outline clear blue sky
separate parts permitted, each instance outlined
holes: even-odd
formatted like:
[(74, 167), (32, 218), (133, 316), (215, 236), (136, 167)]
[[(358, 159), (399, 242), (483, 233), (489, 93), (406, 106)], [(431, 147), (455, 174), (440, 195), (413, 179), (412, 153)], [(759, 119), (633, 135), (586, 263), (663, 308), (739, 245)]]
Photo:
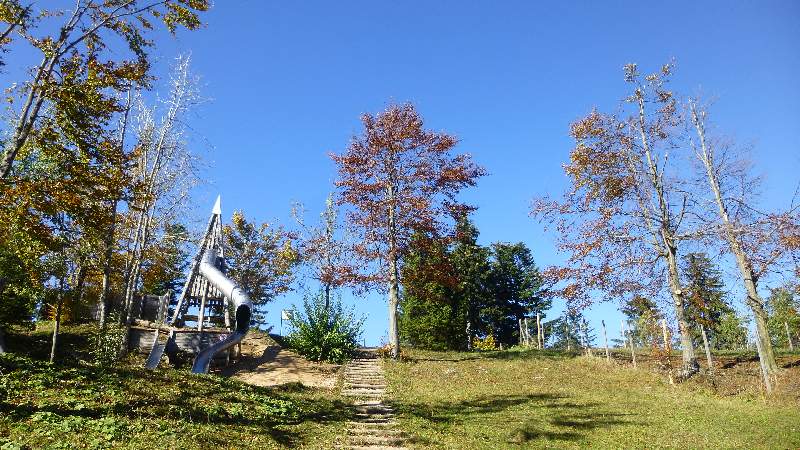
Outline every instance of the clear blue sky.
[[(192, 125), (211, 144), (208, 199), (221, 192), (226, 214), (238, 208), (262, 220), (289, 221), (289, 205), (293, 200), (305, 203), (313, 220), (331, 187), (336, 172), (326, 152), (340, 152), (359, 129), (359, 114), (380, 110), (389, 101), (413, 101), (432, 128), (448, 130), (461, 138), (460, 150), (469, 152), (491, 173), (463, 197), (480, 207), (474, 217), (484, 244), (499, 240), (527, 242), (541, 267), (559, 261), (551, 240), (527, 214), (533, 195), (561, 192), (565, 183), (561, 168), (570, 147), (567, 124), (591, 108), (613, 109), (624, 92), (621, 68), (624, 63), (638, 62), (644, 70), (655, 68), (675, 56), (677, 63), (676, 88), (687, 93), (701, 91), (719, 98), (714, 111), (720, 126), (741, 140), (755, 143), (754, 162), (766, 176), (765, 201), (775, 206), (786, 205), (800, 175), (800, 14), (799, 2), (678, 2), (668, 9), (658, 2), (375, 2), (299, 2), (219, 1), (206, 17), (207, 30), (181, 34), (175, 44), (159, 48), (165, 63), (177, 51), (192, 51), (195, 71), (202, 77), (205, 95), (211, 98)], [(379, 295), (349, 301), (368, 316), (365, 336), (369, 344), (377, 344), (386, 332), (386, 303)], [(617, 336), (620, 316), (614, 304), (601, 304), (588, 315), (596, 327), (605, 318), (612, 336)], [(291, 294), (276, 302), (268, 318), (278, 324), (278, 310), (300, 299)]]
[[(754, 143), (757, 168), (766, 175), (765, 202), (770, 206), (787, 205), (800, 173), (800, 1), (733, 2), (623, 2), (517, 2), (411, 1), (284, 2), (220, 0), (204, 18), (208, 26), (199, 32), (183, 33), (155, 51), (165, 68), (177, 52), (192, 51), (194, 71), (202, 77), (204, 95), (211, 98), (192, 120), (200, 149), (206, 154), (211, 182), (196, 199), (199, 215), (205, 216), (218, 192), (222, 194), (224, 214), (240, 208), (258, 219), (289, 222), (290, 202), (301, 201), (309, 208), (309, 220), (317, 215), (336, 175), (327, 153), (342, 151), (351, 136), (359, 131), (359, 114), (381, 110), (388, 101), (412, 101), (425, 117), (427, 126), (452, 132), (461, 138), (460, 150), (469, 153), (491, 173), (463, 197), (480, 207), (474, 218), (481, 232), (481, 241), (524, 241), (532, 249), (540, 267), (559, 261), (551, 240), (527, 214), (532, 196), (563, 191), (565, 181), (561, 168), (569, 152), (568, 124), (594, 106), (611, 111), (625, 91), (621, 67), (635, 61), (647, 72), (675, 57), (677, 61), (676, 89), (689, 94), (701, 90), (719, 98), (714, 110), (717, 124), (741, 141)], [(351, 300), (367, 317), (366, 343), (375, 345), (386, 331), (386, 305), (380, 296)], [(611, 336), (617, 336), (620, 316), (615, 305), (604, 304), (594, 308), (589, 317), (597, 328), (602, 318), (611, 325)], [(275, 303), (268, 318), (278, 325), (278, 310), (298, 300), (298, 295), (289, 295)], [(203, 139), (214, 148), (203, 149)]]

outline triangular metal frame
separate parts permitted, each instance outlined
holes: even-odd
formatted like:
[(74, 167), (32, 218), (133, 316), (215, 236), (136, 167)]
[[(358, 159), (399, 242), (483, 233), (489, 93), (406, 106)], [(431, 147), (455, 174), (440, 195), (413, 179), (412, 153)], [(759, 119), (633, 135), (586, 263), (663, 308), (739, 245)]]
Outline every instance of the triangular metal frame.
[(218, 195), (204, 234), (197, 251), (190, 265), (188, 275), (169, 324), (173, 327), (188, 307), (189, 303), (188, 299), (194, 293), (202, 293), (204, 289), (208, 289), (211, 297), (222, 297), (222, 295), (199, 274), (199, 267), (204, 255), (206, 251), (210, 251), (215, 252), (217, 257), (220, 258), (224, 257), (223, 250), (221, 216), (221, 199)]

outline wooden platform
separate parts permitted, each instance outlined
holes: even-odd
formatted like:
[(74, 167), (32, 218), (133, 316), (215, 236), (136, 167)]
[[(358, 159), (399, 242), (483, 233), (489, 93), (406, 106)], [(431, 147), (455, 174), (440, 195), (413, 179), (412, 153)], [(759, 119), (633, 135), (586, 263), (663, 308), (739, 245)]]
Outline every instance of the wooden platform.
[[(175, 343), (166, 348), (167, 353), (179, 351), (191, 353), (197, 353), (230, 334), (230, 331), (225, 329), (207, 329), (200, 331), (193, 329), (183, 328), (185, 329), (176, 329)], [(148, 353), (152, 347), (155, 329), (147, 327), (134, 326), (130, 328), (129, 344), (129, 348), (144, 353)]]

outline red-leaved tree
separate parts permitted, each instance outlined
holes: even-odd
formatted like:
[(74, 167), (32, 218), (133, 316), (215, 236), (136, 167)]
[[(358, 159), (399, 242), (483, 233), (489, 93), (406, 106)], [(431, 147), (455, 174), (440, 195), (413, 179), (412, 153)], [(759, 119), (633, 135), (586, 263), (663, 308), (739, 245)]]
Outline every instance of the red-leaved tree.
[(390, 105), (386, 110), (375, 115), (365, 113), (361, 118), (364, 128), (361, 135), (354, 137), (342, 155), (330, 155), (339, 168), (336, 184), (340, 191), (339, 204), (351, 206), (347, 211), (348, 226), (361, 240), (355, 247), (356, 254), (374, 263), (363, 269), (362, 280), (388, 287), (389, 321), (389, 336), (393, 358), (399, 354), (399, 335), (397, 320), (399, 302), (400, 268), (413, 234), (416, 230), (447, 234), (451, 232), (453, 220), (474, 208), (456, 200), (456, 196), (463, 188), (475, 185), (477, 179), (485, 174), (484, 169), (474, 164), (469, 154), (453, 154), (458, 141), (453, 135), (424, 129), (422, 119), (412, 104), (407, 103), (399, 105)]

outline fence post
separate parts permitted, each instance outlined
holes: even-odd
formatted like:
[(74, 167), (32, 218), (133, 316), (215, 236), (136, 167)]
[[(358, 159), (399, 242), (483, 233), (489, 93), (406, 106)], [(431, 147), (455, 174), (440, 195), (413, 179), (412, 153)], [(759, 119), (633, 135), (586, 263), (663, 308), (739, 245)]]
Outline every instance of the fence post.
[(662, 319), (662, 331), (663, 335), (664, 349), (666, 356), (668, 367), (668, 375), (670, 384), (673, 385), (674, 384), (674, 380), (672, 372), (671, 353), (671, 342), (669, 334), (666, 323), (666, 319)]
[(541, 327), (540, 315), (537, 311), (536, 317), (537, 325), (537, 346), (540, 351), (542, 348)]
[(524, 328), (526, 339), (526, 346), (529, 347), (531, 346), (531, 342), (532, 338), (531, 337), (529, 328), (528, 319), (529, 318), (525, 317), (524, 322)]
[(625, 322), (623, 319), (621, 322), (621, 335), (622, 345), (623, 349), (627, 349), (627, 340)]
[(708, 369), (710, 372), (713, 368), (713, 362), (709, 345), (706, 332), (703, 324), (700, 324), (701, 334), (703, 339), (707, 361)]
[(631, 351), (633, 368), (637, 368), (635, 349), (633, 338), (633, 334), (631, 330), (628, 333), (628, 337)]
[(567, 344), (567, 351), (571, 351), (571, 341), (569, 333), (569, 328), (568, 319), (565, 319), (565, 337)]
[(589, 340), (587, 321), (584, 319), (582, 323), (582, 327), (583, 333), (586, 352), (588, 356), (593, 357), (593, 353), (591, 348), (591, 344)]

